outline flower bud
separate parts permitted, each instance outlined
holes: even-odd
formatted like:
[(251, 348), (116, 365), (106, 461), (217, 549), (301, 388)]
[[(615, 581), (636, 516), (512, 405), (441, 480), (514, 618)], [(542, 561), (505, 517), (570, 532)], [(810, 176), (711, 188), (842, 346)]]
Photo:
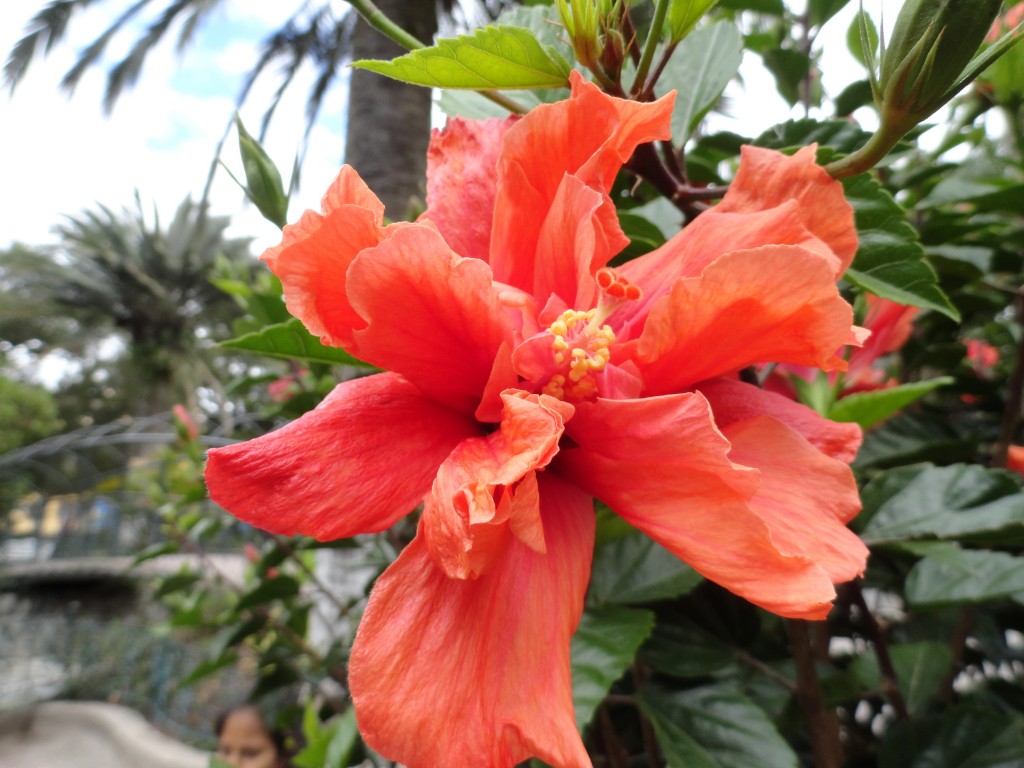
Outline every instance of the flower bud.
[(878, 87), (883, 124), (888, 123), (902, 128), (904, 132), (926, 118), (950, 99), (964, 83), (958, 82), (988, 33), (1002, 5), (1001, 0), (907, 0), (898, 15), (890, 42), (883, 52)]

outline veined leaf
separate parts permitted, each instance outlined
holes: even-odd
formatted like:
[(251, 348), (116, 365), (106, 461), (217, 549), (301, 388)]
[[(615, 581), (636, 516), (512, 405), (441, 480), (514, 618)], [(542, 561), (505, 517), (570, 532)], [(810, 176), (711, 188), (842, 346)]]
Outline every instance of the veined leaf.
[(1018, 592), (1024, 592), (1024, 559), (1004, 552), (977, 550), (965, 550), (951, 543), (937, 542), (928, 549), (929, 553), (910, 570), (905, 583), (905, 597), (910, 605), (917, 608), (933, 608), (954, 605), (973, 604), (1008, 596)]
[(894, 414), (937, 388), (954, 383), (953, 377), (939, 377), (931, 380), (909, 383), (874, 391), (855, 393), (846, 396), (834, 403), (827, 414), (827, 418), (841, 422), (854, 422), (866, 429)]
[(364, 60), (354, 62), (352, 66), (375, 72), (405, 82), (430, 87), (465, 89), (525, 89), (567, 87), (570, 65), (560, 54), (539, 42), (532, 32), (520, 27), (503, 25), (484, 27), (473, 34), (440, 40), (434, 46), (416, 50), (390, 61)]
[(924, 260), (924, 253), (914, 229), (908, 222), (904, 211), (884, 188), (866, 173), (843, 181), (847, 198), (854, 208), (857, 231), (860, 243), (853, 265), (845, 274), (846, 279), (871, 293), (904, 304), (932, 309), (959, 321), (959, 313), (939, 287), (934, 269)]
[(736, 26), (729, 22), (718, 22), (692, 33), (685, 39), (659, 80), (659, 86), (665, 90), (677, 89), (677, 96), (671, 124), (673, 137), (681, 144), (692, 134), (697, 125), (718, 99), (731, 79), (736, 75), (742, 58), (743, 46), (742, 38)]
[(864, 515), (868, 521), (861, 535), (870, 544), (921, 539), (968, 539), (977, 543), (1006, 543), (1009, 537), (1024, 535), (1024, 497), (1017, 479), (1005, 470), (988, 469), (976, 464), (962, 464), (940, 467), (928, 463), (893, 470), (877, 475), (863, 490)]
[(366, 368), (373, 368), (368, 364), (360, 361), (341, 349), (324, 345), (306, 329), (298, 319), (293, 318), (283, 323), (269, 326), (257, 332), (250, 333), (234, 339), (222, 342), (220, 346), (261, 354), (272, 357), (307, 361), (332, 365), (343, 364)]
[(674, 597), (687, 593), (702, 581), (702, 577), (673, 554), (641, 532), (635, 531), (626, 536), (604, 543), (596, 549), (590, 588), (590, 598), (598, 604), (641, 603)]
[[(953, 661), (953, 654), (948, 644), (933, 642), (894, 644), (890, 651), (899, 687), (911, 713), (916, 714), (923, 711), (931, 698), (944, 683)], [(881, 690), (882, 682), (877, 656), (869, 651), (856, 658), (851, 665), (851, 670), (863, 686), (869, 689)]]
[(715, 4), (718, 0), (671, 0), (667, 13), (666, 19), (670, 38), (675, 43), (687, 36), (696, 24)]
[(645, 686), (637, 696), (638, 705), (655, 729), (659, 743), (670, 768), (798, 768), (798, 758), (764, 711), (734, 685), (727, 683), (671, 692), (654, 686)]
[(651, 632), (654, 624), (654, 615), (650, 611), (623, 607), (607, 607), (586, 611), (572, 640), (571, 653), (573, 696), (577, 725), (581, 731), (589, 723), (597, 707), (607, 694), (612, 685), (632, 663), (638, 648)]
[(948, 709), (938, 716), (912, 719), (897, 723), (882, 741), (878, 759), (878, 768), (1008, 768), (1024, 764), (1024, 719), (1019, 714), (1003, 712), (995, 707), (966, 703)]

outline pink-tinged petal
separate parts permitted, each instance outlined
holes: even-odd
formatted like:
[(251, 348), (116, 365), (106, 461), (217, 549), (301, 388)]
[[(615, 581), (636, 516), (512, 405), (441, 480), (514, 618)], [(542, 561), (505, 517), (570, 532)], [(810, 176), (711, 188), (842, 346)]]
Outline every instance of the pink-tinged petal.
[[(674, 94), (652, 103), (643, 103), (612, 98), (573, 72), (571, 99), (536, 108), (507, 131), (498, 164), (497, 191), (489, 259), (497, 280), (529, 291), (533, 290), (539, 258), (538, 246), (541, 230), (566, 174), (572, 175), (602, 195), (602, 210), (597, 219), (604, 229), (603, 237), (614, 255), (626, 242), (614, 214), (614, 207), (607, 195), (617, 173), (639, 144), (668, 137)], [(561, 254), (574, 267), (580, 257), (576, 253)], [(538, 294), (542, 304), (548, 298)], [(566, 302), (574, 297), (563, 296)]]
[(496, 189), (496, 165), (505, 133), (518, 117), (504, 119), (471, 120), (451, 117), (444, 128), (432, 132), (427, 158), (427, 210), (424, 216), (434, 222), (452, 250), (463, 256), (486, 260), (488, 255)]
[(572, 405), (545, 395), (534, 395), (510, 389), (502, 394), (504, 409), (500, 428), (485, 437), (470, 438), (461, 443), (442, 464), (425, 503), (421, 531), (426, 547), (448, 577), (463, 579), (478, 577), (488, 569), (507, 544), (509, 525), (527, 545), (543, 551), (545, 546), (540, 528), (540, 510), (534, 473), (546, 467), (558, 452), (558, 442), (574, 410)]
[(858, 425), (851, 423), (837, 423), (824, 418), (811, 409), (784, 396), (735, 380), (721, 378), (700, 383), (697, 388), (711, 403), (717, 425), (724, 430), (734, 423), (764, 415), (771, 415), (801, 435), (817, 449), (828, 456), (848, 464), (853, 461), (862, 441), (862, 431)]
[(913, 321), (920, 309), (916, 307), (908, 306), (867, 294), (865, 298), (868, 309), (864, 321), (864, 326), (871, 334), (860, 348), (856, 349), (850, 354), (848, 371), (844, 379), (844, 389), (849, 390), (861, 386), (870, 386), (885, 380), (884, 372), (873, 367), (876, 361), (881, 357), (900, 348), (905, 344), (913, 329)]
[(307, 210), (297, 222), (284, 228), (282, 242), (266, 251), (261, 257), (282, 283), (286, 303), (291, 314), (301, 320), (308, 330), (325, 344), (343, 347), (352, 352), (352, 331), (364, 327), (365, 322), (353, 309), (347, 296), (346, 272), (353, 260), (363, 250), (377, 245), (387, 235), (382, 228), (383, 206), (350, 166), (344, 166), (323, 199), (322, 214)]
[(677, 279), (670, 293), (655, 304), (639, 339), (620, 346), (621, 353), (637, 363), (645, 382), (645, 394), (659, 394), (683, 390), (702, 380), (729, 373), (758, 362), (789, 362), (831, 370), (845, 370), (846, 362), (835, 353), (838, 348), (855, 340), (852, 330), (852, 309), (839, 295), (829, 263), (816, 254), (794, 246), (769, 246), (726, 254), (708, 266), (699, 277)]
[(799, 203), (798, 214), (805, 227), (830, 246), (840, 262), (839, 275), (851, 264), (857, 249), (857, 237), (852, 206), (846, 201), (841, 183), (832, 178), (816, 162), (816, 145), (811, 145), (790, 156), (771, 150), (749, 146), (742, 147), (740, 165), (725, 197), (715, 209), (721, 212), (748, 212), (773, 208), (789, 200), (795, 200)]
[(318, 407), (281, 429), (243, 443), (210, 450), (205, 475), (211, 498), (238, 518), (265, 530), (286, 535), (302, 534), (326, 541), (384, 530), (419, 504), (429, 489), (439, 466), (461, 440), (480, 433), (472, 419), (448, 410), (425, 398), (416, 387), (395, 374), (385, 373), (341, 383)]
[(846, 525), (860, 510), (861, 505), (855, 480), (848, 465), (823, 454), (796, 432), (775, 418), (761, 416), (730, 425), (722, 430), (732, 445), (729, 458), (738, 463), (761, 470), (761, 484), (750, 502), (751, 510), (767, 523), (774, 543), (782, 552), (803, 556), (814, 561), (826, 570), (834, 583), (846, 582), (863, 574), (869, 550)]
[(756, 248), (766, 245), (796, 245), (820, 255), (837, 270), (839, 266), (838, 260), (825, 243), (809, 232), (800, 219), (797, 201), (789, 200), (772, 209), (742, 213), (725, 213), (716, 208), (701, 215), (678, 234), (656, 250), (616, 268), (618, 272), (642, 289), (643, 295), (640, 301), (629, 303), (616, 312), (610, 322), (618, 334), (622, 328), (630, 338), (638, 334), (654, 303), (669, 291), (677, 277), (696, 277), (712, 262), (727, 252)]
[(351, 265), (348, 275), (348, 294), (353, 307), (369, 324), (354, 334), (357, 355), (363, 360), (402, 374), (437, 401), (472, 413), (478, 405), (505, 334), (505, 317), (492, 285), (490, 268), (480, 260), (462, 258), (454, 254), (437, 231), (424, 225), (409, 225), (395, 230), (393, 235), (375, 248), (363, 252)]
[(733, 463), (729, 455), (730, 445), (715, 426), (708, 403), (700, 394), (690, 393), (628, 401), (601, 400), (579, 405), (566, 431), (579, 447), (563, 449), (555, 463), (555, 470), (609, 505), (616, 513), (652, 537), (708, 578), (756, 604), (786, 617), (820, 619), (827, 614), (835, 593), (827, 572), (808, 557), (780, 552), (765, 521), (746, 503), (758, 489), (759, 472)]
[(547, 554), (541, 554), (512, 538), (486, 574), (475, 580), (449, 579), (436, 565), (418, 536), (375, 584), (354, 644), (349, 665), (349, 681), (361, 734), (374, 750), (411, 768), (510, 768), (533, 755), (558, 768), (590, 768), (591, 764), (575, 727), (570, 676), (569, 644), (580, 617), (589, 574), (594, 532), (594, 516), (590, 497), (548, 475), (540, 477), (540, 493)]

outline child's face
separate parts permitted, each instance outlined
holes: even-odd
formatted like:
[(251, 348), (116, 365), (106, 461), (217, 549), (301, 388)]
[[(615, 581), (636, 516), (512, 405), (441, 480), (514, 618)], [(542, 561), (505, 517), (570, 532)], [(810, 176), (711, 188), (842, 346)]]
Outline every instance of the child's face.
[(236, 768), (283, 768), (284, 760), (277, 750), (266, 729), (258, 712), (252, 709), (245, 708), (231, 712), (225, 721), (218, 739), (217, 757)]

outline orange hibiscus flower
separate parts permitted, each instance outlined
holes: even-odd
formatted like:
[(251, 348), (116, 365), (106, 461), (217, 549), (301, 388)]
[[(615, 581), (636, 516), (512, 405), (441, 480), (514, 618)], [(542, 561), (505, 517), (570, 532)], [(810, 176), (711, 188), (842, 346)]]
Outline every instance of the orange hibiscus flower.
[(264, 437), (210, 452), (206, 475), (212, 498), (241, 519), (271, 531), (333, 539), (384, 530), (422, 502), (417, 536), (375, 583), (352, 650), (348, 675), (361, 733), (374, 749), (413, 768), (508, 768), (532, 755), (561, 768), (590, 766), (572, 714), (569, 645), (583, 608), (593, 549), (595, 496), (709, 578), (762, 607), (787, 617), (824, 619), (839, 584), (862, 573), (868, 550), (845, 526), (860, 508), (849, 465), (861, 438), (857, 426), (829, 422), (797, 403), (740, 382), (737, 371), (766, 359), (841, 371), (846, 365), (835, 351), (861, 336), (834, 284), (857, 250), (852, 213), (839, 185), (815, 164), (812, 147), (791, 156), (745, 147), (738, 173), (725, 199), (656, 251), (612, 271), (605, 266), (626, 243), (608, 193), (620, 168), (639, 144), (668, 137), (673, 96), (646, 104), (614, 99), (574, 74), (570, 99), (538, 108), (520, 120), (454, 121), (433, 137), (428, 169), (428, 210), (419, 222), (383, 225), (383, 206), (351, 168), (343, 168), (317, 213), (307, 211), (262, 258), (282, 281), (289, 310), (322, 339), (388, 371), (340, 384), (316, 410)]

